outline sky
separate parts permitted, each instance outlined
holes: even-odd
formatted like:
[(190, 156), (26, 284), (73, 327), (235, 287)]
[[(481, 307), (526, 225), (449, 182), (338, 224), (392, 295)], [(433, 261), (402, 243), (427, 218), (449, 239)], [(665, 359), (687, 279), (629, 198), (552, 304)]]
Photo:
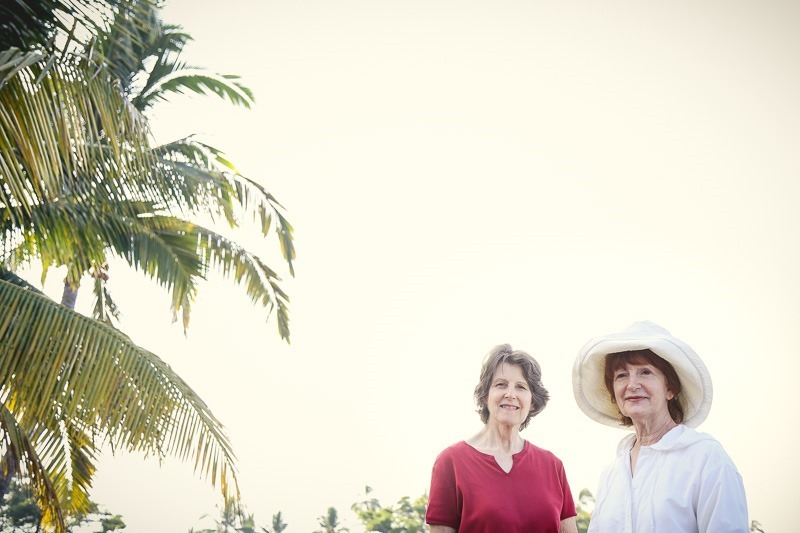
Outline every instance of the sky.
[[(693, 347), (710, 369), (715, 402), (701, 429), (720, 440), (743, 476), (750, 513), (770, 533), (789, 533), (796, 523), (798, 389), (800, 322), (800, 197), (799, 4), (785, 1), (572, 2), (514, 1), (245, 1), (169, 0), (163, 16), (195, 37), (184, 59), (217, 72), (239, 74), (258, 102), (250, 111), (207, 97), (180, 97), (154, 110), (154, 134), (162, 143), (191, 133), (225, 151), (243, 174), (262, 183), (284, 206), (295, 231), (297, 254), (294, 279), (277, 257), (277, 241), (242, 232), (240, 240), (262, 255), (283, 275), (291, 300), (291, 345), (278, 339), (276, 323), (250, 304), (243, 290), (215, 275), (201, 286), (187, 336), (171, 319), (168, 296), (139, 275), (112, 264), (110, 285), (123, 311), (122, 329), (177, 370), (223, 422), (236, 451), (243, 502), (263, 526), (280, 510), (292, 532), (311, 532), (330, 505), (337, 508), (345, 526), (360, 531), (349, 505), (364, 498), (366, 485), (385, 506), (426, 492), (433, 460), (442, 449), (481, 430), (472, 395), (484, 355), (500, 342), (527, 351), (540, 362), (551, 402), (521, 435), (562, 459), (574, 494), (595, 485), (624, 431), (599, 425), (582, 414), (572, 396), (571, 369), (579, 348), (590, 338), (622, 329), (637, 320), (653, 320)], [(130, 532), (183, 531), (211, 524), (200, 515), (216, 515), (217, 493), (185, 463), (106, 452), (101, 461), (91, 497), (124, 518)], [(57, 274), (47, 280), (58, 291)]]

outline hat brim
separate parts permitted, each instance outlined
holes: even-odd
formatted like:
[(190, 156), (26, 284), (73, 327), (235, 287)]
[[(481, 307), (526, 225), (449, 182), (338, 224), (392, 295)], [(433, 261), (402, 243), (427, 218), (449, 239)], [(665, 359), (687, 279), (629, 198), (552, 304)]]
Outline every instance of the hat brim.
[(620, 412), (611, 398), (604, 381), (605, 363), (607, 354), (634, 350), (649, 349), (672, 365), (680, 379), (682, 390), (678, 397), (684, 409), (684, 424), (690, 427), (696, 427), (705, 420), (711, 408), (713, 393), (711, 378), (704, 363), (690, 346), (669, 334), (667, 330), (651, 322), (636, 322), (621, 332), (598, 337), (587, 342), (578, 353), (573, 370), (573, 390), (577, 404), (586, 415), (596, 421), (609, 426), (622, 428)]

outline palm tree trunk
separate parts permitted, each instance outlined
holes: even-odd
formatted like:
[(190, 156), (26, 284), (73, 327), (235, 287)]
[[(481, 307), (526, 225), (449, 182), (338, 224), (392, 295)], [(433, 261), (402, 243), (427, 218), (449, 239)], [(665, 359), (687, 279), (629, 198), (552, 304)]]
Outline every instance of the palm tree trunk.
[(62, 296), (61, 304), (73, 310), (75, 309), (79, 285), (72, 286), (70, 283), (65, 280), (64, 285), (64, 290)]

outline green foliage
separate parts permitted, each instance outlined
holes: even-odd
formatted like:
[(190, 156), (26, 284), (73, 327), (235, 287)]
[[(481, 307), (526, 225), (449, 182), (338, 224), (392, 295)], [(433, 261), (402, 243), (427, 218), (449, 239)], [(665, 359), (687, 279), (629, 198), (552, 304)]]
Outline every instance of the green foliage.
[[(231, 471), (225, 471), (231, 463), (232, 453), (219, 424), (199, 397), (158, 357), (134, 345), (124, 334), (54, 303), (43, 296), (10, 283), (0, 281), (0, 308), (10, 320), (0, 326), (0, 359), (9, 373), (0, 376), (0, 390), (12, 392), (0, 409), (0, 431), (11, 443), (16, 456), (3, 455), (3, 465), (14, 465), (14, 471), (28, 473), (42, 508), (53, 513), (65, 509), (77, 514), (88, 510), (88, 491), (94, 471), (95, 449), (94, 436), (103, 431), (106, 439), (120, 449), (148, 451), (160, 455), (165, 445), (174, 453), (197, 456), (202, 473), (208, 474), (213, 467), (224, 484)], [(179, 420), (189, 421), (192, 433), (181, 441), (168, 442), (169, 430)], [(78, 337), (83, 346), (76, 347)]]
[(576, 507), (577, 514), (576, 519), (578, 533), (586, 533), (588, 530), (592, 511), (594, 507), (595, 500), (593, 494), (587, 489), (585, 488), (580, 491), (579, 496), (578, 503)]
[(151, 104), (187, 90), (220, 96), (237, 105), (250, 106), (253, 94), (232, 76), (215, 75), (183, 63), (179, 57), (190, 37), (178, 27), (161, 23), (158, 8), (141, 1), (134, 13), (121, 9), (82, 43), (85, 53), (65, 56), (62, 50), (48, 54), (17, 49), (0, 50), (0, 107), (9, 111), (0, 115), (0, 231), (4, 235), (0, 266), (12, 271), (40, 260), (46, 273), (50, 266), (66, 267), (70, 298), (63, 301), (72, 307), (81, 278), (92, 274), (98, 299), (94, 317), (112, 323), (117, 312), (105, 286), (109, 271), (98, 272), (98, 267), (117, 257), (155, 281), (171, 294), (173, 314), (187, 326), (200, 281), (214, 269), (243, 288), (252, 301), (275, 313), (279, 334), (289, 342), (288, 298), (282, 290), (278, 274), (251, 252), (196, 221), (223, 221), (235, 229), (251, 218), (265, 237), (273, 230), (292, 276), (295, 253), (292, 238), (293, 229), (282, 213), (283, 208), (263, 186), (241, 175), (220, 150), (189, 137), (159, 146), (152, 146), (145, 111), (152, 111)]
[[(409, 497), (403, 497), (392, 507), (383, 507), (377, 498), (369, 498), (353, 504), (352, 508), (367, 533), (425, 533), (428, 529), (424, 519), (428, 500), (427, 493), (412, 501)], [(282, 533), (289, 525), (284, 522), (281, 511), (272, 516), (272, 528), (262, 527), (256, 529), (254, 515), (245, 513), (243, 507), (239, 504), (232, 503), (228, 508), (220, 508), (220, 519), (215, 519), (216, 529), (189, 530), (190, 533)], [(577, 513), (576, 520), (578, 533), (587, 533), (595, 501), (594, 495), (585, 488), (580, 491), (576, 507)], [(340, 525), (337, 510), (333, 507), (329, 507), (326, 514), (317, 518), (320, 528), (312, 533), (342, 533), (350, 531)], [(750, 523), (750, 533), (765, 533), (764, 529), (756, 519)], [(373, 489), (366, 485), (365, 495), (369, 496)]]
[[(32, 533), (42, 531), (41, 525), (42, 513), (29, 487), (21, 484), (16, 481), (12, 481), (0, 507), (0, 531), (7, 532)], [(88, 513), (80, 513), (71, 517), (66, 525), (66, 531), (72, 531), (79, 527), (83, 530), (88, 527), (92, 527), (94, 531), (107, 532), (124, 529), (126, 525), (120, 515), (113, 515), (109, 512), (100, 510), (96, 503), (90, 501)]]
[[(254, 96), (236, 77), (211, 74), (187, 65), (178, 58), (189, 37), (178, 28), (161, 23), (159, 0), (18, 0), (0, 5), (0, 315), (0, 439), (7, 451), (0, 459), (0, 472), (14, 472), (28, 483), (45, 525), (63, 533), (72, 518), (91, 512), (89, 493), (99, 446), (109, 443), (113, 449), (192, 460), (198, 473), (220, 489), (225, 501), (238, 497), (234, 456), (223, 430), (204, 402), (157, 356), (140, 348), (112, 327), (120, 313), (106, 286), (109, 261), (119, 258), (163, 287), (171, 295), (173, 311), (186, 328), (199, 282), (213, 269), (223, 274), (270, 314), (274, 311), (280, 336), (289, 341), (287, 297), (279, 285), (280, 277), (257, 256), (218, 233), (193, 223), (198, 220), (224, 221), (233, 229), (252, 218), (265, 236), (273, 230), (292, 275), (292, 230), (278, 202), (259, 184), (240, 175), (219, 150), (189, 138), (154, 147), (145, 111), (153, 112), (153, 104), (185, 91), (215, 95), (248, 108)], [(14, 273), (34, 263), (67, 268), (63, 304), (59, 305), (19, 281)], [(92, 276), (96, 302), (93, 321), (70, 310), (83, 276)], [(121, 527), (119, 517), (106, 517), (103, 527), (108, 531)]]
[[(428, 498), (426, 494), (413, 501), (407, 496), (400, 499), (394, 506), (388, 507), (382, 506), (377, 498), (372, 498), (353, 504), (351, 508), (365, 527), (368, 532), (395, 533), (421, 533), (426, 531), (425, 515)], [(367, 485), (365, 492), (367, 496), (372, 492), (372, 488)]]
[[(425, 515), (428, 499), (426, 493), (414, 500), (403, 496), (394, 506), (384, 507), (377, 498), (369, 498), (353, 504), (351, 508), (367, 532), (394, 533), (423, 533), (428, 531), (425, 521)], [(214, 518), (215, 528), (191, 529), (188, 533), (283, 533), (288, 527), (280, 511), (272, 516), (271, 528), (257, 525), (254, 515), (247, 513), (241, 502), (232, 501), (225, 507), (217, 506), (220, 517)], [(350, 531), (341, 524), (336, 507), (329, 507), (326, 512), (317, 518), (319, 528), (312, 533), (345, 533)], [(373, 490), (368, 485), (365, 492), (368, 497)], [(200, 518), (209, 518), (208, 514)]]
[[(281, 511), (272, 516), (272, 528), (257, 526), (254, 514), (246, 512), (245, 507), (240, 501), (231, 500), (224, 507), (217, 506), (219, 513), (219, 518), (214, 518), (215, 528), (197, 529), (190, 529), (189, 533), (282, 533), (288, 526), (283, 520)], [(210, 515), (204, 515), (200, 518), (206, 518)]]
[(124, 529), (126, 525), (122, 519), (121, 515), (111, 515), (106, 518), (101, 519), (100, 524), (101, 522), (102, 532), (103, 533), (120, 529)]
[(42, 513), (34, 498), (31, 495), (29, 490), (20, 486), (17, 482), (12, 481), (0, 507), (0, 530), (5, 531), (34, 531), (42, 519)]
[(318, 523), (321, 529), (313, 531), (313, 533), (340, 533), (349, 532), (349, 529), (341, 526), (338, 520), (338, 511), (333, 507), (329, 507), (326, 514), (319, 517), (318, 519)]
[(265, 529), (264, 531), (267, 533), (282, 533), (289, 525), (283, 521), (282, 513), (280, 511), (272, 516), (272, 529), (270, 530)]

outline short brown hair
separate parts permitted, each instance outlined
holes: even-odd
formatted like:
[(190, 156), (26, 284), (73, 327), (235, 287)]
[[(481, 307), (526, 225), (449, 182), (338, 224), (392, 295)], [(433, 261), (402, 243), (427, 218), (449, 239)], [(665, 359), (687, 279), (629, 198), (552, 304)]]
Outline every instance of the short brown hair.
[(540, 413), (546, 405), (549, 399), (549, 394), (541, 381), (541, 369), (537, 361), (526, 352), (519, 350), (513, 350), (510, 344), (501, 344), (492, 349), (486, 357), (482, 366), (479, 380), (474, 392), (474, 398), (478, 407), (478, 412), (484, 425), (489, 421), (489, 412), (486, 401), (496, 369), (503, 363), (517, 366), (521, 368), (532, 395), (530, 410), (525, 420), (520, 426), (520, 430), (525, 429), (532, 417)]
[[(682, 388), (678, 375), (670, 363), (649, 349), (611, 353), (606, 356), (604, 376), (606, 387), (610, 395), (612, 402), (616, 404), (616, 400), (613, 385), (615, 372), (630, 364), (648, 364), (653, 366), (663, 373), (666, 379), (667, 387), (674, 395), (667, 403), (669, 413), (672, 419), (678, 424), (682, 423), (684, 419), (684, 411), (683, 406), (679, 398)], [(632, 426), (631, 418), (620, 414), (622, 426)]]

